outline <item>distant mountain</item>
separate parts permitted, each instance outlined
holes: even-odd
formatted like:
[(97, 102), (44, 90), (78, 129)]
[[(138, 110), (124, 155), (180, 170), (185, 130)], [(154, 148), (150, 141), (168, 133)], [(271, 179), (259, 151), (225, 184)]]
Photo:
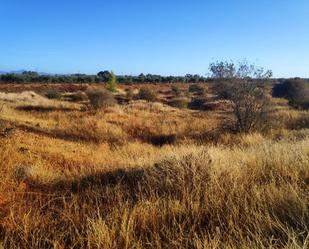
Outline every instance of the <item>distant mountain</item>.
[[(9, 74), (7, 73), (12, 74), (17, 74), (17, 75), (21, 74), (25, 71), (29, 71), (30, 70), (21, 69), (21, 70), (5, 71), (0, 70), (0, 75), (5, 74)], [(44, 76), (49, 75), (53, 75), (48, 73), (42, 72), (38, 72), (39, 75), (46, 75)]]
[(16, 74), (21, 74), (25, 71), (27, 70), (22, 69), (20, 70), (9, 71), (9, 73)]
[(27, 70), (20, 70), (6, 71), (1, 71), (0, 69), (0, 74), (9, 74), (7, 73), (16, 74), (21, 74), (25, 71)]

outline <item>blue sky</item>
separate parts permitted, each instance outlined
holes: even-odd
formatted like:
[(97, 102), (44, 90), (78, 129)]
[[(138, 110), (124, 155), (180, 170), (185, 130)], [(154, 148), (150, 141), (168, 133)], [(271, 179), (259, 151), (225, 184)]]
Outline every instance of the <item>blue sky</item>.
[(52, 73), (96, 73), (101, 70), (113, 70), (118, 74), (156, 73), (166, 75), (181, 75), (189, 73), (207, 74), (209, 62), (217, 60), (240, 60), (245, 59), (267, 68), (272, 69), (275, 77), (309, 77), (309, 0), (301, 0), (176, 0), (49, 0), (0, 0), (0, 70), (24, 69)]

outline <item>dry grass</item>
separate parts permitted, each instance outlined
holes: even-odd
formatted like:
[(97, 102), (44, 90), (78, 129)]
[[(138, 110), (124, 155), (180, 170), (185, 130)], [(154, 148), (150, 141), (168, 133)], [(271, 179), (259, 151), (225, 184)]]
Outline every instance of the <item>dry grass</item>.
[(203, 113), (172, 108), (162, 104), (137, 101), (124, 106), (117, 106), (98, 113), (83, 111), (77, 104), (67, 103), (68, 110), (56, 108), (43, 112), (37, 109), (26, 110), (15, 103), (6, 103), (0, 114), (0, 119), (14, 128), (12, 133), (0, 138), (0, 248), (249, 248), (308, 248), (309, 240), (309, 132), (306, 125), (299, 126), (299, 119), (307, 121), (308, 113), (290, 110), (283, 110), (273, 115), (283, 124), (273, 126), (272, 130), (264, 134), (257, 133), (245, 135), (217, 132), (215, 128), (231, 119), (227, 114), (209, 112)]

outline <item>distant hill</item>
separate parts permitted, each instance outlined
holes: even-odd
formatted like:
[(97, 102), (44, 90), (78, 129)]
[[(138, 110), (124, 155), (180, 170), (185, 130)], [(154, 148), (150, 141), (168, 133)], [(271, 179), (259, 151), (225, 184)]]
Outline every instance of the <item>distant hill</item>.
[(7, 73), (16, 74), (21, 74), (25, 71), (27, 70), (20, 70), (6, 71), (1, 71), (0, 69), (0, 74), (9, 74)]

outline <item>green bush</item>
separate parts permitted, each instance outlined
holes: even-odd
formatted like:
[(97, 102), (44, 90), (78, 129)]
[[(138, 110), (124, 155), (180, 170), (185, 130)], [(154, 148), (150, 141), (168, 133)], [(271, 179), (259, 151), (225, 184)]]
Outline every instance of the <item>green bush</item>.
[(113, 106), (116, 104), (116, 99), (115, 101), (114, 95), (107, 91), (101, 90), (94, 90), (92, 91), (88, 91), (87, 94), (91, 107), (96, 110), (100, 109), (104, 109), (108, 107)]
[(61, 99), (62, 95), (61, 93), (55, 90), (50, 90), (46, 93), (46, 97), (49, 99)]
[(155, 101), (157, 98), (157, 93), (152, 89), (148, 87), (142, 87), (139, 92), (138, 97), (140, 99), (141, 99), (151, 102)]

